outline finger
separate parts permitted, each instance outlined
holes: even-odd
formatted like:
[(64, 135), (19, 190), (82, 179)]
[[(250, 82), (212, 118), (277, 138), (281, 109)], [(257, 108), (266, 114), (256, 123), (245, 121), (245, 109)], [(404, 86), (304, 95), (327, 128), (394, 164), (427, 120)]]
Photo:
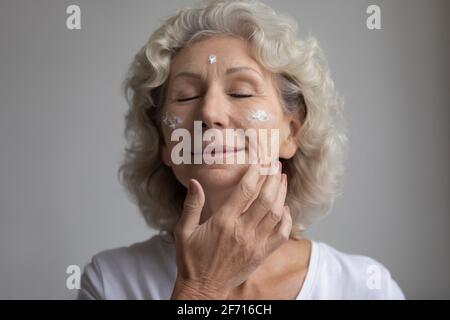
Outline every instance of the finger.
[(292, 219), (291, 212), (289, 206), (285, 206), (284, 209), (284, 213), (282, 219), (276, 227), (275, 227), (273, 236), (281, 238), (282, 241), (285, 240), (289, 239), (292, 228)]
[(241, 179), (238, 185), (233, 191), (229, 198), (226, 202), (223, 207), (223, 211), (228, 215), (233, 215), (236, 217), (238, 216), (247, 209), (258, 194), (264, 181), (266, 177), (259, 174), (259, 164), (250, 164), (249, 167), (244, 175)]
[(194, 179), (190, 179), (188, 187), (188, 191), (185, 199), (181, 217), (178, 223), (178, 227), (180, 232), (184, 235), (190, 235), (198, 226), (200, 222), (201, 213), (205, 201), (205, 197), (203, 189), (198, 181)]
[(271, 252), (273, 251), (289, 239), (292, 228), (292, 218), (289, 206), (284, 206), (283, 215), (281, 220), (274, 229), (272, 234), (268, 237), (268, 251)]
[(273, 233), (274, 229), (279, 223), (282, 219), (284, 212), (284, 207), (287, 191), (287, 178), (286, 174), (282, 174), (282, 180), (279, 187), (277, 196), (272, 206), (270, 211), (260, 220), (256, 228), (256, 233), (258, 238), (267, 238)]
[(251, 164), (256, 164), (260, 163), (259, 158), (259, 146), (256, 135), (250, 137), (246, 137), (248, 149), (248, 163)]
[(263, 136), (264, 131), (259, 134), (255, 134), (248, 138), (248, 159), (250, 164), (257, 164), (257, 163), (261, 165), (266, 166), (271, 163), (270, 159), (268, 157), (266, 142), (261, 136)]
[(258, 136), (258, 156), (259, 162), (261, 166), (260, 174), (267, 175), (272, 175), (277, 173), (277, 169), (278, 169), (274, 164), (276, 163), (277, 159), (273, 160), (270, 158), (268, 150), (267, 139), (267, 135), (265, 131), (262, 131)]
[(241, 218), (244, 225), (251, 227), (256, 227), (260, 220), (272, 209), (273, 203), (277, 197), (278, 191), (281, 181), (281, 162), (278, 162), (278, 170), (277, 174), (268, 176), (265, 180), (258, 195), (247, 210), (242, 214)]
[[(253, 190), (253, 194), (250, 200), (245, 202), (247, 202), (243, 209), (241, 209), (241, 213), (245, 212), (256, 198), (258, 195), (264, 182), (266, 180), (264, 176), (266, 175), (267, 168), (264, 168), (268, 165), (261, 156), (263, 153), (263, 145), (260, 140), (260, 138), (257, 134), (257, 136), (250, 140), (249, 147), (249, 159), (251, 164), (258, 164), (258, 173), (259, 175), (257, 184)], [(245, 190), (245, 186), (244, 187)]]

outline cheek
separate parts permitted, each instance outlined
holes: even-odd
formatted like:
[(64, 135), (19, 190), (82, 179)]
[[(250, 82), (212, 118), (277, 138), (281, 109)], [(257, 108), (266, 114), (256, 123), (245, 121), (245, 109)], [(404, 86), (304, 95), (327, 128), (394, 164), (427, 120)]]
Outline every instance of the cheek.
[(239, 117), (238, 123), (241, 128), (245, 129), (252, 128), (256, 129), (265, 128), (276, 128), (279, 121), (279, 115), (268, 107), (263, 105), (255, 105), (239, 112), (238, 119)]
[(258, 123), (262, 122), (266, 122), (270, 121), (272, 117), (266, 110), (262, 109), (253, 109), (255, 110), (251, 110), (247, 116), (247, 120), (248, 120), (251, 122), (258, 122)]
[[(275, 156), (281, 152), (281, 147), (289, 133), (289, 123), (288, 118), (284, 116), (281, 106), (277, 106), (280, 110), (263, 105), (256, 105), (240, 113), (240, 125), (244, 130), (251, 129), (255, 129), (258, 131), (257, 148), (262, 148), (267, 154), (271, 153)], [(260, 129), (265, 129), (265, 135), (261, 136)]]
[(171, 143), (170, 138), (174, 130), (179, 129), (186, 129), (191, 132), (192, 122), (192, 117), (190, 111), (186, 109), (164, 108), (161, 114), (161, 124), (164, 135), (165, 144), (170, 145)]
[(171, 139), (172, 133), (176, 130), (181, 128), (185, 125), (186, 121), (183, 115), (173, 111), (167, 110), (164, 108), (161, 114), (161, 127), (163, 135), (164, 144), (162, 147), (162, 159), (165, 164), (172, 167), (171, 155), (171, 151), (175, 142), (172, 142)]
[(183, 122), (183, 120), (180, 115), (178, 115), (168, 111), (164, 111), (162, 115), (161, 122), (165, 127), (171, 130), (174, 130), (178, 128)]

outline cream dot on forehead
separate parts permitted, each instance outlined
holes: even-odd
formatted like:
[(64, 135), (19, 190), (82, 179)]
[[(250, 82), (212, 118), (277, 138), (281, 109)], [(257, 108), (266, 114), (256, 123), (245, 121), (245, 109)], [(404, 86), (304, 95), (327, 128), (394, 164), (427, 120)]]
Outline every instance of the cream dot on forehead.
[(175, 115), (173, 115), (167, 112), (165, 112), (162, 119), (162, 122), (166, 125), (173, 130), (174, 129), (175, 129), (182, 123), (182, 119), (179, 117)]
[(208, 58), (208, 63), (211, 64), (215, 63), (217, 62), (217, 58), (215, 54), (210, 54)]
[(260, 109), (257, 109), (253, 110), (249, 113), (248, 120), (253, 121), (257, 121), (261, 122), (268, 121), (269, 119), (269, 114), (264, 110)]

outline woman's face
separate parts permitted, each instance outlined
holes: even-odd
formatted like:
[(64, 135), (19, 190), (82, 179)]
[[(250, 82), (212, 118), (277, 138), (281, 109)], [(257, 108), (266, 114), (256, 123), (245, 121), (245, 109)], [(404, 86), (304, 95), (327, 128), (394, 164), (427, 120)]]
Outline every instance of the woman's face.
[[(169, 79), (162, 114), (162, 127), (164, 138), (164, 143), (161, 150), (164, 163), (172, 168), (178, 180), (185, 186), (191, 178), (197, 179), (206, 190), (226, 189), (236, 185), (246, 170), (248, 164), (237, 163), (237, 158), (244, 153), (249, 160), (249, 140), (237, 135), (234, 142), (226, 138), (226, 129), (267, 129), (269, 137), (272, 129), (278, 129), (279, 136), (278, 151), (280, 158), (291, 158), (298, 148), (294, 137), (300, 126), (299, 114), (285, 114), (277, 94), (276, 85), (271, 74), (252, 58), (248, 42), (237, 38), (223, 36), (204, 39), (182, 50), (172, 59)], [(194, 157), (198, 150), (194, 148), (194, 140), (196, 136), (194, 130), (194, 121), (199, 124), (202, 132), (212, 128), (217, 133), (223, 133), (224, 141), (203, 141), (203, 147), (216, 144), (214, 157), (223, 157), (223, 164), (208, 164), (201, 160), (199, 164), (194, 164)], [(172, 151), (181, 140), (171, 141), (171, 136), (176, 130), (190, 133), (191, 140), (190, 151), (191, 163), (176, 164)], [(261, 139), (259, 147), (269, 148), (270, 138), (265, 143)], [(219, 145), (226, 145), (222, 149)]]

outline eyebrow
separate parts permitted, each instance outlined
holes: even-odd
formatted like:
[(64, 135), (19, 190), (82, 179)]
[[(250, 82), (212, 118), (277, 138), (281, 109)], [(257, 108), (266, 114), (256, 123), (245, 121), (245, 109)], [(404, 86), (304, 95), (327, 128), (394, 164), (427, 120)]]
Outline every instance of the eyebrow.
[(242, 66), (243, 67), (237, 67), (231, 68), (226, 71), (227, 76), (228, 75), (232, 73), (243, 71), (251, 71), (256, 73), (261, 77), (262, 77), (261, 73), (254, 69), (250, 67), (246, 67)]
[[(239, 67), (235, 67), (227, 69), (226, 74), (227, 75), (238, 72), (243, 71), (251, 71), (256, 73), (262, 78), (263, 78), (260, 72), (250, 67), (246, 67), (243, 66)], [(174, 76), (174, 79), (180, 77), (188, 77), (201, 80), (202, 78), (203, 77), (199, 74), (187, 71), (183, 71), (178, 73)]]
[(183, 71), (178, 73), (174, 76), (174, 80), (175, 79), (179, 77), (189, 77), (201, 80), (201, 75), (196, 73), (185, 71)]

